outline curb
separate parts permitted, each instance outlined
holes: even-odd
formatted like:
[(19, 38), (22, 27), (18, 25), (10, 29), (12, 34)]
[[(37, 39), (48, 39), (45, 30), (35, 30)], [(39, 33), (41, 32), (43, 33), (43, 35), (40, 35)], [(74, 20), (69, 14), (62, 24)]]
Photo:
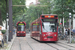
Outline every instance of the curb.
[(16, 36), (17, 35), (14, 35), (12, 40), (9, 45), (8, 45), (6, 50), (10, 50), (13, 43)]

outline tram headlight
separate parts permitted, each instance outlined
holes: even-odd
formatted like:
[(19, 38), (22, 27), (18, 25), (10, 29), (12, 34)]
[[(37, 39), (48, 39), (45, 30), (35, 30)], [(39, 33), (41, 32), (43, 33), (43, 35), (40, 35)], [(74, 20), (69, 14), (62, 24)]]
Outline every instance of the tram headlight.
[(25, 33), (25, 32), (24, 31), (24, 33)]
[(45, 36), (45, 35), (46, 34), (42, 35)]
[(56, 34), (53, 35), (56, 36)]
[(19, 33), (18, 31), (17, 33)]

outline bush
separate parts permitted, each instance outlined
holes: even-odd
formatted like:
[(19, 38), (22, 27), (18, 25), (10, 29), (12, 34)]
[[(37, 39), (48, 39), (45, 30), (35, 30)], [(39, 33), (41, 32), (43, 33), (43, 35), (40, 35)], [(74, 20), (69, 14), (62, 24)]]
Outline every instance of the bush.
[(6, 33), (6, 30), (1, 30), (3, 35), (4, 34)]

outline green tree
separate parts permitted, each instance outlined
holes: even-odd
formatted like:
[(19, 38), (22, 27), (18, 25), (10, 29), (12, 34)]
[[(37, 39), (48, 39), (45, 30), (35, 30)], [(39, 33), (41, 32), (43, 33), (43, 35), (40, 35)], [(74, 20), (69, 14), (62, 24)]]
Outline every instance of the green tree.
[[(27, 8), (25, 7), (27, 6), (13, 6), (13, 21), (15, 26), (17, 25), (15, 24), (23, 18), (24, 17), (22, 17), (26, 11)], [(13, 4), (14, 5), (25, 5), (25, 0), (12, 0)], [(23, 19), (23, 21), (24, 21), (24, 20)]]
[(0, 1), (0, 25), (2, 25), (2, 21), (4, 20), (5, 16), (6, 9), (5, 8), (5, 3), (4, 5), (5, 1), (1, 0)]

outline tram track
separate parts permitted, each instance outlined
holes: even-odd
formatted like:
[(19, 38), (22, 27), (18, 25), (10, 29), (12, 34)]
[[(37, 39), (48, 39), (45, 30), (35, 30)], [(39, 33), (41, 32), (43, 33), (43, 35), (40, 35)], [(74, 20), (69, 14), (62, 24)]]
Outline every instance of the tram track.
[[(27, 40), (25, 40), (25, 37), (24, 39), (28, 45), (31, 49), (32, 50), (34, 49), (32, 47)], [(20, 37), (18, 38), (19, 40), (19, 50), (22, 50), (21, 46)]]
[[(16, 44), (17, 44), (18, 46), (17, 46), (18, 50), (23, 50), (25, 49), (28, 48), (28, 50), (35, 50), (35, 49), (38, 49), (38, 48), (41, 49), (42, 47), (45, 47), (45, 48), (42, 49), (54, 49), (54, 50), (75, 50), (75, 47), (71, 46), (67, 44), (67, 45), (65, 43), (57, 42), (57, 43), (48, 43), (48, 42), (47, 43), (40, 43), (37, 41), (34, 43), (39, 44), (34, 46), (34, 44), (32, 40), (31, 42), (29, 41), (30, 39), (29, 40), (26, 40), (26, 37), (24, 37), (22, 38), (22, 37), (18, 37), (18, 40), (14, 42), (17, 42)], [(40, 46), (37, 48), (35, 46)], [(33, 43), (33, 45), (31, 43)], [(23, 47), (26, 46), (26, 47)], [(37, 43), (38, 42), (38, 43)], [(42, 46), (42, 47), (41, 46)], [(45, 47), (46, 46), (46, 47)]]
[[(19, 50), (39, 50), (37, 49), (44, 50), (51, 50), (49, 49), (56, 50), (75, 50), (75, 46), (71, 45), (70, 47), (70, 44), (66, 44), (68, 43), (64, 44), (66, 43), (59, 41), (57, 43), (47, 42), (39, 43), (41, 42), (34, 40), (34, 42), (32, 38), (31, 40), (30, 37), (25, 38), (27, 37), (17, 37), (15, 40), (11, 49), (13, 50), (15, 49)], [(37, 46), (39, 47), (36, 47)], [(13, 48), (14, 48), (14, 49), (13, 49)]]
[[(28, 44), (31, 49), (32, 50), (33, 50), (33, 49), (27, 40), (25, 40), (27, 44)], [(24, 39), (25, 39), (25, 38), (24, 37)]]
[(59, 50), (59, 49), (47, 43), (44, 43), (51, 47), (56, 49)]
[(69, 50), (72, 50), (59, 44), (55, 44), (65, 48)]
[[(66, 45), (65, 44), (64, 45), (60, 43), (57, 43), (57, 45), (59, 45), (59, 46), (63, 47), (69, 50), (73, 50), (73, 49), (70, 49), (70, 48), (75, 48), (75, 47), (69, 45)], [(74, 50), (75, 50), (75, 49)]]
[[(46, 43), (49, 46), (53, 47), (53, 48), (55, 48), (56, 50), (62, 50), (56, 47), (56, 46), (59, 46), (63, 48), (68, 49), (68, 50), (75, 50), (75, 49), (71, 49), (71, 48), (75, 48), (75, 47), (69, 45), (65, 45), (65, 44), (64, 45), (60, 43), (55, 43), (55, 44), (54, 43), (53, 44), (50, 44), (50, 43)], [(55, 45), (57, 45), (55, 46)]]
[[(61, 48), (63, 49), (70, 50), (74, 50), (69, 48), (70, 47), (71, 47), (73, 46), (68, 46), (67, 44), (67, 47), (62, 45), (59, 44), (61, 43), (52, 43), (54, 44), (50, 43), (52, 44), (48, 43), (44, 43), (47, 45), (51, 47), (56, 49), (57, 50), (61, 50)], [(62, 48), (55, 47), (54, 45), (59, 46)], [(65, 44), (64, 43), (64, 45), (65, 45)], [(73, 48), (74, 48), (75, 47), (73, 47)]]
[(28, 45), (29, 45), (32, 50), (33, 50), (33, 49), (30, 44), (26, 41)]
[[(54, 44), (46, 43), (48, 46), (55, 48), (56, 50), (62, 50), (57, 47), (56, 46), (59, 46), (62, 47), (63, 49), (73, 50), (63, 46), (59, 44), (57, 44), (57, 43), (53, 45)], [(55, 46), (55, 45), (57, 45)]]

